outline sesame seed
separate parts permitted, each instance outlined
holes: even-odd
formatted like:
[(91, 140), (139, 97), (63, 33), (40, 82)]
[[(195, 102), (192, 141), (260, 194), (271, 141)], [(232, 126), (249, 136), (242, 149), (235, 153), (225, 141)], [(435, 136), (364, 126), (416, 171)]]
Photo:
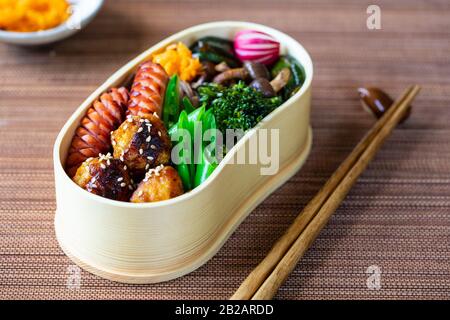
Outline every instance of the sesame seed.
[(143, 152), (143, 149), (141, 149), (143, 148), (139, 149), (139, 154), (141, 154), (142, 156)]
[(156, 146), (154, 145), (149, 146), (151, 147), (151, 149), (155, 150), (156, 148)]
[(116, 180), (119, 182), (123, 181), (123, 177), (120, 177)]
[(153, 115), (158, 118), (159, 118), (158, 114), (155, 112), (154, 111)]
[(109, 159), (108, 158), (107, 162), (108, 167), (111, 163)]
[(90, 180), (93, 182), (95, 182), (97, 178), (95, 177), (94, 177)]
[(140, 119), (140, 123), (143, 123), (144, 121), (144, 119)]
[(127, 169), (127, 166), (125, 164), (123, 168), (126, 172)]
[(131, 116), (128, 116), (127, 122), (128, 120), (129, 123), (133, 122), (133, 118), (132, 120)]
[(123, 163), (124, 162), (124, 158), (122, 154), (120, 157), (120, 159)]
[(125, 181), (124, 183), (123, 181), (120, 185), (121, 187), (125, 187), (126, 185)]
[(147, 119), (145, 119), (145, 122), (147, 123), (151, 122)]
[(148, 170), (150, 166), (149, 164), (146, 164), (145, 170)]
[(149, 156), (146, 158), (151, 161), (155, 160), (154, 159), (153, 157)]
[(138, 194), (138, 196), (142, 196), (143, 194), (143, 190), (140, 190)]
[(112, 146), (115, 146), (116, 144), (116, 143), (113, 139), (112, 141)]
[(130, 179), (130, 181), (133, 185), (134, 184), (134, 180), (132, 179)]
[(158, 131), (158, 135), (161, 137), (162, 134), (161, 131)]
[(148, 170), (143, 181), (148, 181), (148, 180), (154, 173), (157, 177), (158, 176), (160, 175), (160, 171), (164, 168), (164, 165), (160, 165), (156, 167), (156, 168)]
[(140, 127), (137, 132), (139, 133), (143, 131), (143, 129), (144, 128)]
[(151, 136), (149, 136), (146, 138), (146, 142), (150, 142), (151, 140)]
[(129, 190), (133, 190), (133, 189), (132, 185), (128, 185)]
[(106, 167), (102, 162), (100, 165), (102, 169), (106, 169)]
[(123, 128), (125, 130), (127, 130), (128, 126), (126, 123)]

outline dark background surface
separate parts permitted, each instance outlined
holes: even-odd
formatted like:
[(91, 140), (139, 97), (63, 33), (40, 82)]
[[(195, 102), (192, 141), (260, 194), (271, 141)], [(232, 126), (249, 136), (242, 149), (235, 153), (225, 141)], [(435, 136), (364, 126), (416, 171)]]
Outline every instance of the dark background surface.
[[(408, 86), (417, 82), (424, 88), (415, 102), (412, 118), (392, 135), (278, 294), (277, 299), (367, 299), (450, 298), (450, 3), (446, 1), (375, 1), (381, 8), (382, 30), (371, 31), (366, 28), (367, 6), (373, 3), (359, 0), (329, 1), (236, 1), (141, 1), (109, 0), (94, 22), (74, 37), (51, 47), (28, 49), (0, 44), (0, 257), (0, 298), (50, 299), (105, 298), (157, 299), (164, 298), (227, 299), (254, 266), (259, 262), (301, 209), (318, 190), (373, 123), (373, 119), (360, 108), (356, 88), (365, 85), (377, 85), (395, 96)], [(226, 19), (258, 22), (280, 29), (300, 41), (311, 54), (315, 65), (312, 118), (314, 141), (312, 153), (302, 170), (254, 211), (212, 260), (190, 275), (162, 284), (141, 286), (125, 285), (104, 280), (83, 271), (81, 287), (77, 290), (66, 287), (72, 262), (58, 248), (53, 229), (55, 204), (52, 162), (52, 146), (58, 132), (69, 116), (86, 97), (119, 67), (151, 45), (171, 34), (198, 23)], [(368, 266), (381, 267), (381, 290), (369, 290), (366, 285)]]

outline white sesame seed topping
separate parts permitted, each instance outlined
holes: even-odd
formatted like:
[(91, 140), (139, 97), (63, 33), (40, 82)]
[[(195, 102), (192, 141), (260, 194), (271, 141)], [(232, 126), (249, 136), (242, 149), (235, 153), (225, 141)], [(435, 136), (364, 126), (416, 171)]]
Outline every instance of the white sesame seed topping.
[(149, 164), (146, 164), (145, 170), (148, 170), (150, 166)]
[(108, 167), (111, 163), (109, 159), (108, 158), (107, 162)]
[(102, 169), (106, 169), (106, 167), (102, 162), (100, 165)]
[(146, 142), (150, 142), (151, 140), (151, 136), (149, 136), (146, 138)]
[(100, 153), (99, 156), (99, 161), (108, 161), (114, 158), (112, 157), (111, 153), (108, 152), (106, 155), (104, 155)]
[(123, 168), (126, 172), (127, 169), (127, 166), (125, 164)]
[(121, 187), (125, 187), (126, 185), (125, 181), (124, 183), (123, 181), (120, 185)]
[(149, 119), (145, 119), (145, 122), (148, 123), (150, 122)]
[(125, 130), (127, 130), (128, 126), (128, 124), (125, 124), (123, 128)]
[(160, 164), (162, 165), (160, 165), (153, 169), (148, 170), (143, 181), (147, 182), (150, 177), (154, 174), (155, 176), (159, 176), (160, 175), (160, 171), (164, 168), (164, 165)]
[(156, 148), (156, 146), (154, 145), (149, 146), (151, 147), (151, 149), (155, 150)]
[(123, 163), (124, 162), (124, 158), (122, 154), (120, 157), (120, 159)]
[(141, 119), (139, 120), (141, 124), (142, 123), (144, 122), (144, 119)]
[(158, 118), (159, 118), (159, 115), (155, 112), (154, 111), (153, 115)]
[(132, 185), (128, 185), (129, 190), (133, 190), (133, 189)]
[(129, 115), (127, 120), (130, 124), (131, 123), (133, 122), (133, 118), (132, 120), (131, 116), (130, 117)]
[(158, 135), (161, 137), (162, 134), (161, 131), (158, 131)]
[(140, 127), (137, 132), (139, 133), (143, 131), (143, 129), (144, 128)]
[(123, 181), (124, 178), (122, 177), (120, 177), (116, 180), (119, 182)]
[(143, 190), (140, 190), (138, 194), (138, 196), (142, 196), (143, 194)]
[(116, 143), (113, 139), (112, 141), (112, 146), (115, 146), (116, 144)]
[(141, 149), (143, 148), (139, 149), (139, 154), (141, 154), (142, 156), (143, 152), (143, 149)]
[(149, 156), (146, 158), (151, 161), (155, 160), (154, 159), (153, 157)]

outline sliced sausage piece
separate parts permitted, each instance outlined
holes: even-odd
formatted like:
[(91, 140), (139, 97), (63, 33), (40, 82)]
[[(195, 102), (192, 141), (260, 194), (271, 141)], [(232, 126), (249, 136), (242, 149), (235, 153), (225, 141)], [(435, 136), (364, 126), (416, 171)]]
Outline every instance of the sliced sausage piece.
[(161, 65), (148, 61), (140, 65), (131, 88), (128, 106), (128, 114), (135, 116), (144, 116), (150, 114), (156, 113), (161, 117), (162, 113), (162, 109), (165, 92), (169, 77)]
[(77, 169), (85, 160), (91, 157), (96, 157), (101, 153), (106, 153), (111, 149), (110, 133), (118, 128), (125, 118), (125, 114), (129, 97), (128, 90), (124, 87), (120, 88), (113, 88), (109, 91), (101, 95), (100, 99), (94, 102), (80, 122), (80, 126), (76, 130), (69, 149), (68, 156), (66, 160), (66, 171), (70, 177), (74, 176)]

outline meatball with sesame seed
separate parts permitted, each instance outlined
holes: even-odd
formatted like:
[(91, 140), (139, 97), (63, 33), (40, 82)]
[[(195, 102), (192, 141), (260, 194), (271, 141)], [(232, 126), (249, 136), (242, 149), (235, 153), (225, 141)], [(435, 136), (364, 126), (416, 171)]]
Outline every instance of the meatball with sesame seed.
[(170, 166), (163, 166), (161, 165), (153, 169), (150, 169), (143, 180), (138, 186), (136, 190), (133, 194), (130, 201), (135, 203), (154, 202), (165, 200), (173, 198), (183, 194), (183, 187), (181, 179), (178, 174), (177, 170)]
[(170, 162), (171, 142), (165, 126), (158, 116), (150, 114), (145, 116), (129, 116), (121, 125), (117, 130), (112, 133), (111, 137), (114, 150), (114, 158), (119, 159), (124, 162), (131, 171), (142, 175), (149, 169), (162, 164), (167, 164)]
[(83, 162), (77, 170), (73, 180), (76, 183), (81, 187), (91, 193), (107, 198), (120, 201), (129, 201), (134, 189), (131, 179), (128, 173), (128, 171), (124, 170), (124, 165), (120, 160), (114, 159), (110, 154), (104, 155), (100, 154), (98, 158), (90, 158)]

